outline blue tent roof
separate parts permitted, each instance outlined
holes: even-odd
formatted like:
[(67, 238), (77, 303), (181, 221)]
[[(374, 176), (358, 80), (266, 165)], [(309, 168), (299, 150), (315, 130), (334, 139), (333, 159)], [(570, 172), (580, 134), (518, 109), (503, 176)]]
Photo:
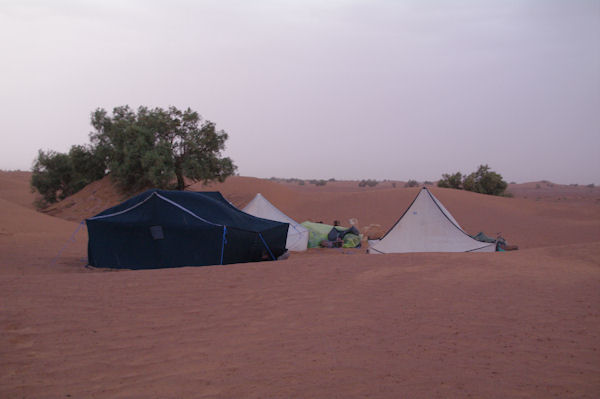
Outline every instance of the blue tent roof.
[(133, 197), (86, 220), (89, 232), (88, 255), (90, 265), (101, 267), (146, 268), (234, 263), (264, 260), (266, 255), (272, 260), (285, 252), (288, 224), (254, 217), (239, 210), (232, 205), (218, 192), (169, 191), (153, 189)]

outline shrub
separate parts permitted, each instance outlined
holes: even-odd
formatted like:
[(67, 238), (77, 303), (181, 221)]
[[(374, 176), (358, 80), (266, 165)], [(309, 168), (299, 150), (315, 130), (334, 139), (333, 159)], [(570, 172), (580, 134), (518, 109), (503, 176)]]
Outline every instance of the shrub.
[(360, 187), (366, 187), (364, 186), (372, 187), (376, 186), (378, 183), (378, 181), (376, 180), (368, 179), (366, 180), (361, 180), (358, 185)]
[(438, 181), (438, 187), (447, 188), (461, 189), (462, 187), (462, 183), (463, 177), (461, 173), (457, 172), (453, 174), (444, 174), (442, 175), (442, 179)]
[(489, 165), (480, 165), (477, 171), (470, 174), (463, 181), (463, 186), (465, 190), (477, 192), (478, 193), (494, 195), (501, 195), (507, 189), (507, 183), (502, 178), (502, 176), (490, 170)]
[(493, 171), (491, 171), (489, 165), (480, 165), (476, 172), (464, 176), (459, 172), (452, 174), (443, 174), (441, 180), (437, 182), (439, 187), (462, 189), (479, 193), (493, 195), (503, 195), (508, 185), (503, 179), (501, 175)]
[(415, 180), (411, 180), (413, 179), (409, 180), (407, 181), (409, 182), (405, 183), (404, 187), (416, 187), (420, 184)]
[(34, 162), (30, 184), (32, 189), (38, 191), (44, 199), (35, 203), (36, 207), (41, 208), (65, 198), (77, 192), (90, 183), (101, 178), (105, 175), (106, 165), (100, 156), (90, 147), (74, 145), (67, 154), (53, 151), (44, 152), (40, 150)]

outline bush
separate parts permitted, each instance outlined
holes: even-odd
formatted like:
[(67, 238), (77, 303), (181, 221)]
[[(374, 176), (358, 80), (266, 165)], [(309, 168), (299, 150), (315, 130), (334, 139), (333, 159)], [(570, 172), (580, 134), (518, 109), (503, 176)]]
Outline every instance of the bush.
[(444, 174), (442, 175), (442, 179), (438, 181), (438, 187), (447, 188), (461, 189), (462, 187), (462, 181), (463, 177), (461, 173), (457, 172), (453, 174)]
[(404, 186), (405, 187), (416, 187), (420, 184), (415, 180), (408, 180), (407, 184), (406, 182)]
[(503, 195), (508, 185), (503, 179), (501, 175), (495, 172), (491, 171), (489, 165), (480, 165), (477, 171), (465, 176), (463, 176), (459, 171), (454, 174), (443, 174), (441, 179), (438, 183), (439, 187), (462, 189), (483, 194), (496, 195), (498, 196)]
[(309, 181), (310, 184), (313, 184), (317, 186), (323, 186), (327, 184), (327, 181), (322, 179), (318, 180), (316, 179), (314, 179)]
[(372, 187), (376, 186), (378, 183), (378, 181), (376, 180), (366, 179), (368, 180), (361, 180), (358, 184), (359, 187), (366, 187), (364, 186)]
[(103, 177), (106, 171), (106, 164), (91, 147), (77, 145), (71, 147), (68, 154), (51, 151), (44, 152), (40, 149), (34, 162), (30, 184), (32, 189), (38, 191), (42, 196), (42, 200), (35, 203), (36, 207), (41, 208), (61, 200), (77, 192), (90, 183)]
[(480, 165), (477, 171), (470, 174), (463, 181), (463, 188), (466, 190), (484, 194), (495, 195), (501, 195), (507, 189), (507, 183), (502, 178), (502, 176), (490, 170), (489, 165)]
[(433, 182), (429, 181), (424, 181), (423, 185), (424, 184), (425, 185), (432, 186), (433, 184)]

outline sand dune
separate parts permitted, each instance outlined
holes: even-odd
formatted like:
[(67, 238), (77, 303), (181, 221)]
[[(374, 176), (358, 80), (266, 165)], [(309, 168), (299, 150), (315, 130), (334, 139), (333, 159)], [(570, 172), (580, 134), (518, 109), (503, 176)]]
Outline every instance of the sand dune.
[[(87, 233), (84, 226), (75, 237), (75, 241), (71, 241), (71, 237), (78, 228), (78, 224), (42, 214), (33, 210), (0, 198), (0, 274), (20, 274), (55, 273), (77, 271), (81, 271), (86, 262), (81, 258), (86, 258), (87, 242)], [(62, 257), (57, 258), (60, 253)]]
[(31, 172), (19, 171), (13, 171), (9, 172), (5, 171), (0, 171), (0, 198), (7, 200), (25, 207), (33, 209), (36, 196), (31, 190), (30, 186)]
[[(526, 249), (510, 253), (366, 255), (363, 250), (312, 250), (284, 261), (209, 267), (117, 272), (85, 269), (86, 231), (82, 229), (57, 261), (53, 261), (78, 226), (75, 222), (122, 200), (105, 181), (97, 182), (50, 210), (61, 218), (39, 213), (24, 203), (26, 196), (12, 177), (0, 181), (0, 398), (62, 398), (66, 397), (133, 398), (193, 397), (204, 398), (372, 397), (376, 398), (553, 397), (594, 398), (600, 391), (600, 207), (588, 198), (586, 205), (521, 198), (498, 198), (451, 190), (432, 189), (468, 232), (499, 232)], [(417, 189), (339, 190), (309, 190), (259, 179), (237, 177), (205, 189), (219, 189), (235, 205), (244, 205), (258, 191), (295, 219), (325, 220), (358, 218), (361, 224), (379, 223), (388, 228), (413, 199)]]
[[(558, 202), (535, 201), (523, 198), (509, 198), (489, 196), (463, 191), (431, 187), (432, 191), (445, 205), (468, 233), (475, 234), (482, 231), (491, 236), (501, 233), (510, 242), (525, 248), (597, 241), (600, 236), (600, 204), (589, 197), (585, 205), (574, 205), (568, 201)], [(227, 199), (240, 208), (244, 206), (259, 192), (285, 213), (299, 222), (309, 220), (330, 223), (337, 219), (346, 224), (350, 218), (358, 219), (360, 225), (378, 224), (386, 232), (397, 220), (415, 197), (420, 188), (391, 188), (375, 190), (368, 190), (356, 187), (356, 191), (349, 191), (348, 183), (336, 182), (341, 188), (337, 192), (333, 187), (321, 192), (305, 186), (279, 184), (268, 180), (235, 176), (222, 183), (205, 186), (198, 182), (188, 189), (197, 191), (214, 190), (221, 191)], [(48, 213), (71, 221), (80, 221), (122, 201), (125, 197), (117, 192), (106, 177), (49, 209)]]

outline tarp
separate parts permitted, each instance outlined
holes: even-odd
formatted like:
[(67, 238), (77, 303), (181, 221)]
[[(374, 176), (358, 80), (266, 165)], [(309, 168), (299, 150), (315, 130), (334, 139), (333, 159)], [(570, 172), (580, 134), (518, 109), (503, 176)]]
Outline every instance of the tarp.
[(287, 236), (286, 248), (291, 251), (305, 251), (307, 248), (309, 233), (307, 229), (291, 218), (283, 213), (259, 193), (241, 210), (251, 215), (262, 218), (282, 222), (289, 223), (288, 235)]
[[(341, 232), (349, 229), (344, 227), (306, 221), (300, 224), (308, 229), (309, 233), (308, 247), (313, 248), (320, 247), (321, 241), (328, 241), (329, 234), (333, 228)], [(360, 237), (361, 236), (349, 233), (344, 235), (343, 240), (343, 248), (352, 248), (357, 247), (360, 243)]]
[(468, 235), (448, 211), (427, 188), (423, 187), (410, 206), (389, 231), (379, 240), (369, 240), (369, 253), (375, 254), (388, 253), (417, 252), (495, 252), (495, 244), (479, 242)]
[(225, 264), (275, 259), (285, 252), (288, 224), (254, 217), (235, 208), (219, 192), (198, 192), (158, 190), (149, 190), (86, 220), (89, 235), (88, 248), (88, 261), (90, 265), (97, 267), (128, 268), (132, 269)]

